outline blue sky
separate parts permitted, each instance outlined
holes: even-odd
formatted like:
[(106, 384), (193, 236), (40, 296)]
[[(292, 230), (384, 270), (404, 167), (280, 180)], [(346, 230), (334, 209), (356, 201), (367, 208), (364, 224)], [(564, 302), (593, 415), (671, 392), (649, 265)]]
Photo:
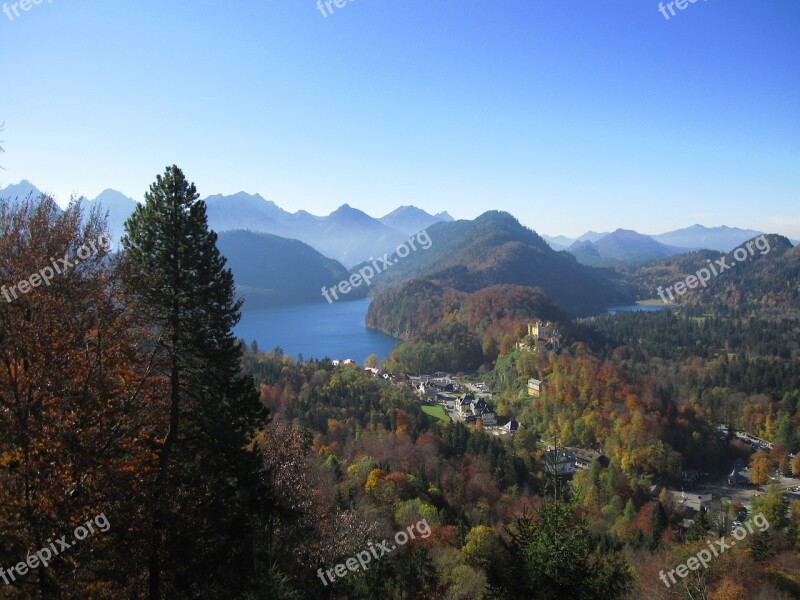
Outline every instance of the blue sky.
[(574, 235), (625, 227), (652, 234), (693, 224), (742, 226), (800, 237), (800, 1), (700, 0), (666, 21), (652, 0), (461, 0), (353, 0), (324, 18), (313, 0), (264, 0), (234, 3), (200, 0), (149, 1), (45, 0), (12, 20), (0, 12), (1, 97), (0, 122), (5, 121), (0, 187), (26, 178), (65, 201), (72, 192), (92, 197), (109, 186), (139, 200), (163, 167), (176, 162), (204, 195), (256, 191), (287, 209), (326, 214), (345, 202), (377, 217), (402, 204), (414, 204), (434, 213), (445, 209), (457, 218), (473, 218), (488, 209), (507, 210), (540, 233)]

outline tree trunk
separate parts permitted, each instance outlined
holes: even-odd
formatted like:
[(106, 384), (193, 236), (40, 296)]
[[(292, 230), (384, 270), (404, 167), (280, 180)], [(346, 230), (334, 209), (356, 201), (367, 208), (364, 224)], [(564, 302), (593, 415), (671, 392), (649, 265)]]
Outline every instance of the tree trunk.
[(161, 600), (160, 584), (161, 580), (160, 550), (162, 538), (163, 518), (162, 501), (168, 480), (168, 467), (173, 447), (177, 439), (179, 420), (179, 367), (174, 360), (171, 372), (170, 422), (168, 432), (165, 438), (160, 456), (153, 500), (152, 526), (149, 571), (149, 595), (151, 600)]

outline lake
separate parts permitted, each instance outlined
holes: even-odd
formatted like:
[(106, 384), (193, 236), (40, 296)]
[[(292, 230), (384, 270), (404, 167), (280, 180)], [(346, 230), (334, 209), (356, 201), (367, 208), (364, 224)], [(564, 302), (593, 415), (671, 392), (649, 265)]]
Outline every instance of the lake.
[(667, 308), (671, 305), (661, 303), (659, 304), (652, 304), (642, 305), (638, 304), (622, 306), (609, 307), (607, 310), (607, 314), (615, 314), (619, 312), (635, 312), (639, 311), (644, 312), (653, 312), (662, 310)]
[(288, 355), (296, 357), (301, 353), (305, 359), (318, 358), (345, 359), (350, 358), (361, 364), (370, 354), (376, 354), (381, 361), (400, 340), (365, 327), (365, 316), (370, 302), (369, 298), (355, 301), (287, 306), (243, 311), (241, 320), (234, 330), (236, 337), (245, 339), (248, 345), (255, 339), (261, 352), (269, 352), (278, 346)]

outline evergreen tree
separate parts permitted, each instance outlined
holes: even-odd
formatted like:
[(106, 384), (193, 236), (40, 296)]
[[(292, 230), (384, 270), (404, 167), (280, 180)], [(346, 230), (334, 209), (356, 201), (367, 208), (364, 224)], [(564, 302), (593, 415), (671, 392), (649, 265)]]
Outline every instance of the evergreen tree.
[(505, 552), (498, 555), (497, 570), (505, 575), (491, 583), (501, 598), (538, 598), (546, 600), (560, 600), (566, 598), (593, 600), (610, 600), (625, 597), (633, 582), (632, 570), (622, 557), (603, 548), (593, 541), (586, 518), (580, 514), (575, 502), (548, 501), (535, 510), (534, 518), (527, 514), (516, 517), (513, 529), (507, 530), (512, 540), (505, 545)]
[(258, 456), (246, 450), (254, 430), (263, 424), (265, 417), (252, 381), (240, 374), (242, 349), (230, 331), (240, 318), (241, 301), (236, 301), (232, 275), (216, 246), (217, 235), (208, 229), (205, 204), (177, 166), (171, 166), (151, 186), (144, 199), (127, 222), (123, 247), (129, 294), (153, 325), (156, 336), (152, 343), (161, 352), (163, 369), (169, 377), (169, 427), (158, 452), (158, 469), (152, 494), (149, 575), (149, 597), (234, 595), (251, 585), (255, 560), (252, 516), (258, 478)]
[(756, 562), (762, 562), (772, 557), (775, 553), (774, 544), (769, 531), (763, 532), (754, 532), (751, 536), (749, 544), (752, 559)]
[(668, 519), (663, 504), (659, 501), (657, 501), (651, 516), (651, 531), (649, 543), (651, 549), (657, 549), (664, 531), (668, 524)]
[(686, 538), (690, 541), (696, 541), (704, 539), (713, 526), (711, 519), (705, 509), (701, 507), (697, 517), (696, 517), (687, 531)]

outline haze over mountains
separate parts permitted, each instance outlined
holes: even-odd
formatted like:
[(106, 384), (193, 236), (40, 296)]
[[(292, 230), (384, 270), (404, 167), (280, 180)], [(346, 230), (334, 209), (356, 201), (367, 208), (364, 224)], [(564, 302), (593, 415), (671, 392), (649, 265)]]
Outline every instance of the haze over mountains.
[[(292, 214), (259, 195), (240, 192), (229, 196), (217, 194), (205, 198), (209, 227), (218, 232), (241, 230), (278, 235), (285, 238), (296, 239), (306, 243), (326, 256), (349, 266), (393, 250), (411, 235), (437, 222), (454, 220), (446, 211), (433, 216), (414, 206), (403, 206), (378, 219), (345, 204), (327, 216), (316, 216), (301, 210)], [(100, 204), (108, 213), (109, 229), (116, 244), (124, 231), (123, 225), (136, 206), (136, 201), (115, 190), (107, 189), (94, 199), (84, 201), (87, 211)], [(43, 192), (27, 180), (0, 190), (0, 197), (21, 199), (30, 195), (37, 196)]]
[[(638, 234), (629, 230), (619, 229), (614, 232), (601, 233), (590, 231), (577, 238), (541, 235), (554, 249), (558, 250), (595, 248), (601, 256), (624, 261), (624, 254), (634, 254), (639, 250), (644, 253), (650, 252), (663, 253), (663, 256), (699, 249), (708, 249), (720, 252), (728, 252), (746, 241), (764, 232), (725, 226), (711, 227), (696, 224), (689, 227), (655, 235)], [(620, 249), (620, 253), (612, 252), (612, 246), (625, 246), (627, 241), (628, 247)], [(671, 248), (666, 248), (649, 243), (645, 238), (648, 238)], [(602, 239), (611, 237), (604, 243), (597, 245)]]
[(629, 264), (638, 264), (698, 249), (696, 248), (680, 248), (663, 244), (650, 237), (631, 230), (619, 229), (609, 234), (605, 235), (594, 241), (576, 241), (568, 249), (581, 263), (594, 266), (609, 266)]
[[(415, 206), (402, 206), (378, 219), (345, 204), (327, 216), (317, 216), (301, 210), (291, 214), (260, 195), (240, 192), (232, 195), (215, 194), (205, 198), (208, 209), (209, 225), (218, 232), (240, 229), (272, 234), (303, 241), (327, 256), (350, 266), (392, 250), (409, 236), (438, 222), (449, 222), (454, 220), (446, 211), (431, 215)], [(539, 235), (555, 250), (569, 250), (587, 264), (615, 265), (639, 263), (699, 249), (708, 249), (726, 252), (764, 232), (727, 226), (707, 227), (697, 224), (689, 227), (655, 235), (647, 235), (624, 229), (608, 232), (589, 231), (578, 237)], [(135, 207), (136, 201), (113, 189), (107, 189), (94, 199), (86, 201), (87, 209), (100, 204), (109, 214), (109, 225), (114, 239), (121, 235), (123, 224)], [(0, 190), (0, 198), (21, 198), (42, 193), (31, 182), (24, 180)]]
[[(350, 272), (338, 261), (326, 257), (303, 242), (274, 235), (249, 231), (236, 230), (219, 233), (217, 244), (234, 276), (238, 293), (246, 298), (248, 310), (270, 306), (322, 302), (321, 288), (324, 284), (330, 286), (348, 278)], [(349, 295), (349, 300), (366, 296), (366, 287)]]
[[(220, 249), (228, 259), (240, 292), (248, 298), (248, 308), (308, 302), (323, 302), (320, 288), (336, 286), (361, 267), (373, 263), (424, 228), (433, 242), (429, 249), (418, 248), (375, 277), (372, 285), (350, 291), (347, 300), (372, 295), (416, 278), (431, 281), (440, 289), (470, 294), (492, 286), (513, 285), (539, 288), (571, 314), (588, 314), (632, 299), (613, 271), (594, 267), (630, 267), (696, 251), (701, 247), (726, 253), (761, 232), (724, 226), (709, 228), (698, 225), (654, 236), (623, 229), (608, 233), (590, 231), (577, 238), (541, 236), (520, 224), (511, 214), (491, 210), (473, 220), (454, 221), (448, 213), (430, 214), (414, 206), (402, 206), (378, 219), (345, 204), (327, 216), (315, 216), (303, 210), (291, 213), (259, 195), (242, 192), (230, 196), (214, 195), (205, 198), (210, 228), (218, 232)], [(94, 199), (84, 201), (87, 209), (97, 207), (108, 213), (109, 228), (116, 245), (124, 231), (124, 223), (136, 206), (136, 201), (113, 189), (107, 189)], [(13, 199), (41, 193), (31, 182), (24, 181), (0, 191), (0, 197)]]
[(290, 213), (257, 194), (253, 195), (241, 192), (232, 196), (214, 195), (205, 199), (208, 209), (209, 226), (217, 231), (244, 230), (272, 234), (303, 241), (325, 255), (349, 266), (393, 250), (410, 235), (438, 221), (453, 219), (446, 212), (434, 216), (414, 207), (401, 207), (379, 220), (346, 204), (324, 217), (313, 215), (305, 211)]
[(384, 224), (407, 235), (412, 235), (426, 228), (436, 222), (447, 222), (455, 220), (446, 212), (442, 212), (432, 215), (414, 206), (401, 206), (379, 220)]

